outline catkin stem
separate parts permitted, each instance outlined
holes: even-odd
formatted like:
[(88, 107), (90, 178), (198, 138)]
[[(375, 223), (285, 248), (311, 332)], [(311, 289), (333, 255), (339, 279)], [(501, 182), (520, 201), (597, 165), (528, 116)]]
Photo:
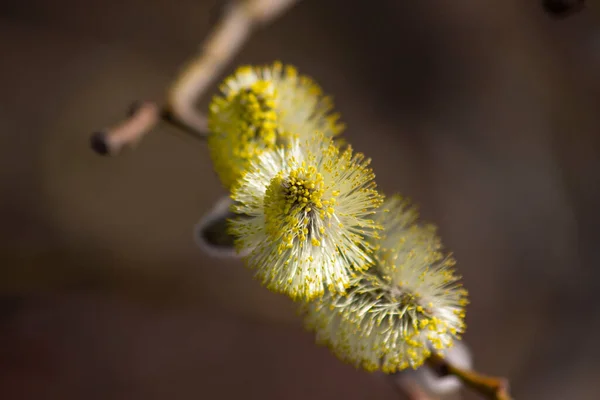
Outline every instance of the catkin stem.
[(466, 386), (492, 400), (513, 400), (509, 393), (509, 386), (507, 380), (502, 378), (493, 377), (481, 374), (475, 371), (456, 367), (448, 362), (439, 355), (433, 354), (428, 359), (429, 365), (441, 375), (453, 375), (460, 379)]

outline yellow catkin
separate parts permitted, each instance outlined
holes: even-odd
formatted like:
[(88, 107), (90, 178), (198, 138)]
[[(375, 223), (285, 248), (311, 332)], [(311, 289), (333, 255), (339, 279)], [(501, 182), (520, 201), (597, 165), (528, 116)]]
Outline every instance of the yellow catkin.
[(319, 134), (303, 142), (295, 138), (289, 146), (265, 153), (252, 162), (248, 170), (232, 189), (232, 199), (237, 202), (235, 212), (250, 216), (232, 220), (230, 233), (237, 237), (236, 245), (239, 250), (249, 254), (246, 258), (248, 265), (255, 270), (258, 278), (265, 286), (273, 291), (286, 294), (295, 300), (310, 300), (320, 296), (327, 290), (337, 293), (344, 293), (356, 269), (368, 268), (374, 261), (371, 255), (373, 250), (365, 238), (378, 236), (379, 224), (373, 221), (373, 215), (382, 202), (382, 196), (377, 192), (373, 173), (362, 155), (354, 153), (351, 148), (342, 151), (334, 145), (331, 139)]
[(249, 166), (250, 161), (266, 151), (272, 150), (278, 145), (289, 144), (290, 140), (297, 138), (304, 140), (313, 136), (317, 131), (327, 137), (335, 137), (341, 133), (345, 126), (339, 122), (339, 115), (332, 112), (333, 104), (330, 98), (324, 95), (318, 85), (309, 78), (299, 75), (295, 68), (277, 62), (270, 66), (260, 67), (242, 66), (220, 86), (221, 93), (214, 97), (209, 107), (208, 123), (209, 129), (208, 145), (215, 169), (225, 188), (231, 188)]
[(439, 352), (449, 348), (465, 329), (464, 319), (467, 296), (452, 268), (455, 263), (453, 257), (441, 253), (441, 243), (432, 226), (416, 225), (417, 214), (408, 202), (396, 195), (387, 200), (376, 218), (383, 226), (382, 234), (374, 246), (376, 263), (372, 268), (357, 273), (344, 296), (332, 293), (303, 307), (306, 317), (306, 327), (316, 332), (317, 342), (325, 344), (342, 360), (370, 371), (380, 370), (386, 373), (393, 373), (403, 369), (420, 367), (432, 351)]

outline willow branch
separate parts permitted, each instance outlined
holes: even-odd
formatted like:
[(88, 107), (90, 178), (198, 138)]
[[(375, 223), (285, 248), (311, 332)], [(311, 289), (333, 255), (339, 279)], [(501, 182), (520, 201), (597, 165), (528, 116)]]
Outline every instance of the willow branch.
[(441, 376), (452, 375), (457, 377), (466, 386), (492, 400), (512, 400), (509, 391), (509, 385), (506, 379), (488, 376), (479, 373), (471, 370), (459, 368), (449, 363), (444, 359), (438, 355), (432, 354), (428, 360), (429, 365)]
[(197, 139), (203, 139), (207, 133), (207, 120), (205, 115), (197, 110), (196, 104), (210, 85), (246, 42), (254, 29), (277, 18), (290, 7), (299, 0), (239, 0), (230, 2), (212, 32), (202, 45), (199, 53), (186, 64), (169, 89), (167, 98), (162, 106), (152, 101), (145, 101), (130, 114), (127, 119), (112, 128), (94, 133), (91, 139), (92, 147), (97, 153), (115, 155), (126, 145), (135, 145), (162, 120), (173, 125)]

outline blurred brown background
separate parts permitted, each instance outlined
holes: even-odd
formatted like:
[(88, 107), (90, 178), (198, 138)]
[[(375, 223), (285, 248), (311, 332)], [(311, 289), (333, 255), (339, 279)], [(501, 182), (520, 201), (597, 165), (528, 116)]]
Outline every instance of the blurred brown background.
[[(0, 328), (0, 399), (201, 399), (205, 398), (320, 399), (394, 399), (394, 391), (378, 378), (341, 364), (303, 332), (290, 302), (263, 289), (238, 262), (211, 259), (193, 246), (192, 225), (224, 193), (212, 171), (205, 145), (176, 137), (171, 127), (160, 127), (137, 148), (116, 158), (102, 158), (89, 151), (89, 132), (120, 120), (133, 99), (161, 99), (172, 77), (205, 37), (215, 17), (218, 1), (112, 0), (3, 0), (0, 4), (0, 209), (2, 221)], [(600, 397), (598, 336), (600, 332), (598, 262), (599, 183), (600, 3), (591, 1), (585, 11), (566, 20), (554, 20), (544, 13), (538, 0), (368, 1), (304, 0), (279, 20), (254, 35), (235, 63), (264, 63), (279, 59), (314, 77), (335, 98), (355, 147), (372, 157), (379, 184), (386, 193), (400, 191), (420, 203), (423, 217), (438, 224), (446, 245), (454, 251), (470, 295), (467, 338), (480, 371), (509, 377), (516, 399), (596, 399)]]

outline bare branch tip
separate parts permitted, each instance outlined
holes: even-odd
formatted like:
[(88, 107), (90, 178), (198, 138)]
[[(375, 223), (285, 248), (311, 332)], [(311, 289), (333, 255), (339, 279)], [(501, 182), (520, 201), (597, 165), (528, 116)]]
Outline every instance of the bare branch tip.
[(123, 147), (127, 145), (133, 146), (159, 122), (160, 118), (160, 109), (156, 103), (147, 101), (135, 102), (130, 108), (127, 118), (119, 124), (105, 131), (98, 131), (92, 134), (90, 141), (91, 147), (97, 154), (104, 155), (117, 155)]
[(97, 131), (92, 134), (90, 138), (90, 143), (92, 150), (96, 153), (100, 155), (105, 156), (109, 154), (109, 148), (106, 137), (106, 133), (102, 131)]

